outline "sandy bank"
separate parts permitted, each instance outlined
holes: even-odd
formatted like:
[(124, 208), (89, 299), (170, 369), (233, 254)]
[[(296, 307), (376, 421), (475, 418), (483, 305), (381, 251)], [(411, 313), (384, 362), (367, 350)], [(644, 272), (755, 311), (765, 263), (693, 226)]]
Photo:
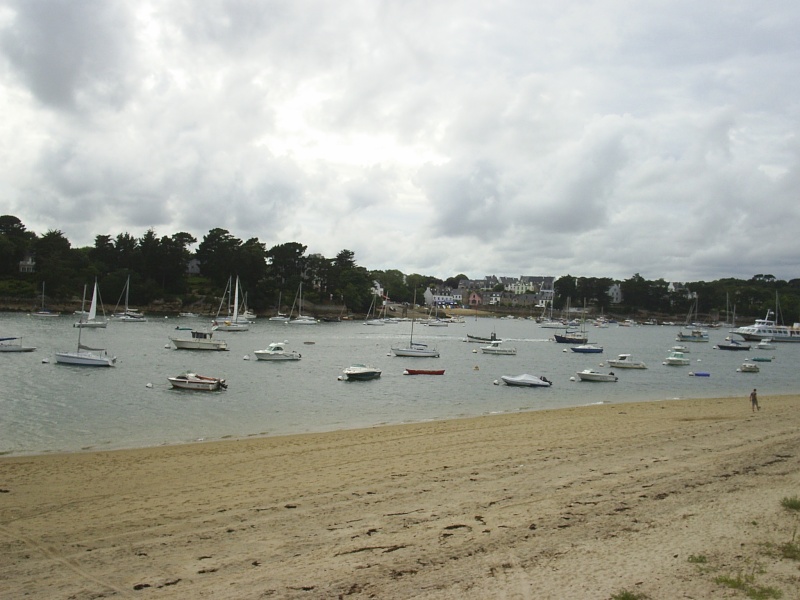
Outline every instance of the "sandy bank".
[(608, 598), (623, 589), (643, 593), (652, 599), (745, 597), (714, 581), (719, 576), (752, 575), (754, 584), (782, 589), (785, 598), (797, 597), (800, 562), (781, 558), (773, 549), (791, 540), (800, 518), (781, 507), (781, 498), (800, 494), (800, 396), (762, 398), (762, 410), (754, 415), (745, 396), (741, 398), (610, 405), (321, 434), (207, 443), (149, 449), (0, 459), (0, 596), (4, 598), (383, 598)]

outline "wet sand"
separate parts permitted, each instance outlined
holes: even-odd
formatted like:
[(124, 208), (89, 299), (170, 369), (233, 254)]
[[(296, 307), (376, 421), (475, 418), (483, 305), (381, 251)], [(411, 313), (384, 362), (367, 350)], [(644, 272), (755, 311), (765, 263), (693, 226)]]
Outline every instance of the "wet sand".
[(0, 458), (0, 598), (425, 598), (573, 598), (606, 599), (626, 589), (654, 599), (745, 597), (717, 581), (718, 577), (746, 578), (751, 585), (781, 589), (784, 598), (797, 597), (800, 561), (782, 558), (776, 548), (790, 541), (800, 525), (800, 515), (781, 507), (782, 498), (800, 495), (800, 396), (761, 397), (762, 411), (752, 414), (746, 394), (739, 398), (617, 404), (307, 435), (224, 441), (133, 450)]

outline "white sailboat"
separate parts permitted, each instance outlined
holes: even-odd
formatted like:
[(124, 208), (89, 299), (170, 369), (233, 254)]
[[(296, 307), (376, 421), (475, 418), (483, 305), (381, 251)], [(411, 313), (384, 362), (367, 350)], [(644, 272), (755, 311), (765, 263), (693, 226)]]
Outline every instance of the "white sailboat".
[(104, 317), (101, 321), (97, 319), (97, 307), (99, 296), (97, 281), (95, 280), (91, 303), (89, 311), (84, 320), (83, 313), (78, 323), (73, 324), (74, 327), (83, 328), (106, 328), (108, 322)]
[(290, 314), (290, 320), (285, 322), (289, 324), (312, 325), (319, 323), (315, 318), (302, 314), (302, 282), (301, 282), (298, 289), (298, 293), (296, 298), (296, 302), (298, 306), (298, 316), (291, 320), (291, 315), (294, 308), (294, 303)]
[(285, 322), (290, 320), (288, 315), (280, 312), (281, 306), (282, 291), (279, 291), (279, 296), (277, 306), (277, 310), (276, 314), (267, 320), (271, 321)]
[[(78, 328), (78, 339), (76, 352), (55, 352), (55, 359), (58, 364), (66, 364), (82, 366), (94, 366), (107, 367), (114, 366), (116, 362), (116, 356), (109, 356), (105, 349), (86, 346), (81, 343), (82, 328)], [(82, 310), (85, 303), (86, 290), (86, 286), (84, 286), (82, 305)]]
[(121, 298), (118, 301), (112, 316), (116, 321), (127, 323), (142, 323), (147, 321), (143, 314), (137, 310), (129, 308), (130, 274), (127, 279), (123, 292), (124, 298), (124, 309), (122, 312), (118, 312), (119, 305)]
[(249, 322), (240, 320), (239, 313), (239, 292), (240, 286), (239, 277), (237, 276), (235, 287), (233, 293), (234, 297), (232, 306), (233, 314), (227, 317), (220, 317), (220, 313), (225, 302), (226, 295), (230, 300), (232, 278), (229, 278), (228, 286), (224, 295), (217, 314), (217, 318), (214, 320), (212, 330), (226, 331), (230, 332), (245, 331), (249, 330)]
[[(424, 344), (413, 341), (414, 320), (412, 317), (410, 338), (408, 346), (402, 347), (392, 347), (391, 350), (394, 355), (400, 357), (426, 357), (439, 358), (439, 352), (435, 347), (431, 348)], [(414, 306), (416, 306), (416, 292), (414, 298)]]
[(42, 287), (41, 308), (37, 311), (31, 313), (31, 316), (40, 317), (56, 317), (60, 316), (60, 312), (55, 312), (45, 308), (45, 284), (46, 283), (42, 282)]

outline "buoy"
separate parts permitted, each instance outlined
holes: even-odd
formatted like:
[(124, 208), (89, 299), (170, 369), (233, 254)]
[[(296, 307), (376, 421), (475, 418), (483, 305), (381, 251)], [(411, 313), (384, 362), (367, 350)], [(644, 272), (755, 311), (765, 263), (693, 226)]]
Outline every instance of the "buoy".
[(164, 347), (164, 348), (169, 349), (170, 347), (170, 345), (169, 344), (165, 344)]
[(576, 379), (573, 375), (571, 378), (570, 376), (570, 381), (575, 381)]
[(147, 388), (152, 388), (153, 386), (153, 384), (149, 382), (144, 386)]
[(473, 353), (477, 353), (477, 349), (473, 349), (472, 351)]
[(476, 365), (472, 368), (475, 370), (479, 370), (479, 366), (477, 365)]
[(500, 382), (498, 380), (494, 380), (493, 383), (495, 385), (499, 385)]
[(43, 365), (44, 364), (49, 364), (49, 359), (45, 358), (42, 360)]
[(243, 356), (243, 360), (248, 361), (250, 360), (250, 356), (246, 354), (246, 355)]

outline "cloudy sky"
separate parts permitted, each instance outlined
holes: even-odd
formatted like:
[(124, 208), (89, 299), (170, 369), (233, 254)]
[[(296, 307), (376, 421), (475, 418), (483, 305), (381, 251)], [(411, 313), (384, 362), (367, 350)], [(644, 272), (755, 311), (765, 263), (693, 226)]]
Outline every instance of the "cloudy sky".
[(798, 1), (630, 0), (547, 2), (536, 0), (342, 0), (338, 2), (303, 0), (0, 0), (0, 214), (16, 214), (31, 231), (62, 230), (75, 246), (93, 245), (95, 235), (190, 232), (199, 239), (216, 226), (243, 240), (256, 236), (268, 246), (296, 241), (329, 258), (348, 248), (361, 266), (446, 277), (458, 274), (606, 276), (695, 281), (768, 273), (783, 279), (800, 277), (800, 8)]

